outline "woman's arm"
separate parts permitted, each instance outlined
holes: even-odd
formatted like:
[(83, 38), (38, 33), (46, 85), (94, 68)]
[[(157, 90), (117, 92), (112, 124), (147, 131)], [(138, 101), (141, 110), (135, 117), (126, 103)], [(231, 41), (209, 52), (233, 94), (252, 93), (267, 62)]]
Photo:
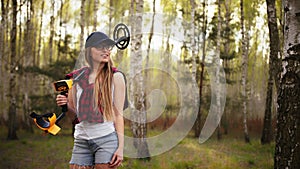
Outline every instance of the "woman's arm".
[(73, 89), (72, 87), (68, 92), (68, 109), (67, 116), (72, 120), (74, 120), (76, 116), (75, 107), (74, 101), (73, 99), (73, 95), (74, 97), (73, 91), (76, 93), (75, 85)]
[(115, 121), (114, 119), (115, 127), (117, 132), (119, 145), (118, 144), (118, 148), (113, 157), (111, 161), (111, 166), (119, 166), (121, 163), (123, 159), (124, 139), (124, 124), (123, 113), (123, 109), (125, 98), (125, 90), (126, 90), (124, 77), (123, 77), (122, 73), (116, 72), (118, 73), (114, 73), (113, 79), (114, 87), (114, 92), (113, 97), (114, 99), (113, 108), (115, 115)]
[(73, 100), (73, 96), (72, 91), (73, 91), (72, 89), (68, 91), (68, 97), (67, 97), (64, 95), (57, 95), (56, 100), (58, 106), (61, 106), (67, 104), (68, 106), (68, 112), (65, 114), (72, 120), (74, 120), (76, 114), (75, 112), (75, 108)]

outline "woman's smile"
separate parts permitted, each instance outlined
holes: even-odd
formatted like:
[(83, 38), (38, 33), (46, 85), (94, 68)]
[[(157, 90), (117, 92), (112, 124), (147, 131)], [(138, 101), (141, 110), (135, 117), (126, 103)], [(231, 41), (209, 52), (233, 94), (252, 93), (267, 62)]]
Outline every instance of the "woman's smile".
[(92, 48), (91, 51), (91, 55), (93, 59), (94, 62), (99, 63), (103, 63), (103, 62), (105, 63), (109, 61), (110, 59), (110, 50), (105, 49), (101, 49), (101, 50), (97, 48)]

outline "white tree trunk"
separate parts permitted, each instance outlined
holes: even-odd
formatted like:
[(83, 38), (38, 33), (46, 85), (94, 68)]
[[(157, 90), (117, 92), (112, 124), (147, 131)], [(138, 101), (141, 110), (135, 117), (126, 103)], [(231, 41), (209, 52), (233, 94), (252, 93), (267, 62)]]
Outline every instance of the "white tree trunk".
[[(147, 134), (147, 116), (145, 106), (145, 97), (143, 80), (143, 75), (140, 71), (143, 69), (142, 64), (142, 27), (143, 19), (142, 17), (144, 1), (142, 0), (132, 1), (132, 16), (131, 20), (132, 28), (132, 37), (131, 56), (130, 77), (131, 81), (130, 85), (130, 89), (131, 101), (134, 103), (131, 103), (131, 117), (132, 121), (131, 126), (134, 138), (134, 145), (137, 150), (137, 158), (146, 158), (150, 157), (150, 155), (146, 138)], [(134, 2), (136, 7), (135, 12), (135, 16), (133, 16), (134, 12)]]
[(41, 5), (40, 21), (39, 29), (38, 38), (38, 42), (37, 53), (36, 66), (39, 67), (40, 65), (40, 59), (41, 53), (40, 55), (41, 48), (42, 36), (42, 32), (43, 18), (44, 10), (45, 2), (43, 1)]
[(81, 29), (80, 36), (80, 49), (81, 53), (83, 53), (85, 40), (84, 41), (85, 25), (85, 1), (87, 0), (81, 0), (80, 16), (80, 31)]
[[(195, 85), (197, 84), (196, 77), (196, 54), (196, 42), (195, 25), (195, 2), (194, 0), (190, 0), (191, 6), (192, 7), (191, 14), (191, 27), (192, 31), (191, 38), (192, 56), (192, 74), (193, 88), (196, 89), (199, 87)], [(199, 101), (196, 97), (194, 100), (194, 105), (199, 105)]]
[(282, 69), (279, 88), (278, 97), (277, 129), (276, 138), (275, 154), (274, 159), (274, 168), (277, 169), (300, 169), (300, 115), (299, 117), (300, 110), (300, 104), (299, 100), (300, 96), (300, 50), (300, 0), (285, 0), (284, 3), (285, 20), (284, 27), (284, 52), (282, 65)]
[(246, 47), (247, 44), (246, 43), (245, 33), (244, 26), (244, 13), (243, 4), (243, 0), (240, 0), (241, 16), (241, 27), (242, 41), (242, 45), (241, 49), (242, 53), (242, 92), (243, 110), (243, 118), (244, 132), (245, 142), (249, 143), (250, 141), (249, 135), (248, 132), (247, 115), (247, 94), (246, 90), (247, 80), (248, 60), (248, 56), (246, 52), (247, 52)]
[(219, 111), (221, 111), (220, 106), (221, 106), (220, 99), (220, 86), (219, 88), (220, 80), (220, 63), (221, 41), (221, 5), (220, 0), (218, 0), (218, 23), (217, 40), (217, 55), (215, 59), (216, 73), (215, 81), (216, 93), (216, 102), (217, 116), (218, 114), (217, 120), (220, 122), (218, 123), (217, 136), (218, 140), (222, 139), (221, 138), (221, 118), (221, 114), (223, 114)]

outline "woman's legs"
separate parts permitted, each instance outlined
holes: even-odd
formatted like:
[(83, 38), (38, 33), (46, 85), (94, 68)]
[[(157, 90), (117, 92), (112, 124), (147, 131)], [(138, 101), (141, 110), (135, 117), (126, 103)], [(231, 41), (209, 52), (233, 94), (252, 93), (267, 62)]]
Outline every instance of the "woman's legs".
[(94, 153), (90, 149), (88, 140), (79, 139), (75, 139), (73, 148), (72, 155), (70, 163), (70, 169), (89, 169), (93, 168), (94, 162)]
[(109, 163), (110, 163), (115, 152), (118, 147), (118, 140), (116, 132), (114, 132), (110, 134), (100, 138), (98, 138), (91, 140), (94, 144), (91, 145), (95, 153), (95, 159), (94, 161), (95, 165), (95, 169), (114, 169), (117, 167), (109, 167)]
[(110, 134), (99, 138), (97, 138), (90, 140), (85, 140), (75, 139), (74, 144), (74, 146), (70, 163), (70, 169), (116, 169), (117, 167), (110, 168), (108, 163), (110, 162), (114, 153), (118, 147), (118, 140), (116, 132), (114, 132)]

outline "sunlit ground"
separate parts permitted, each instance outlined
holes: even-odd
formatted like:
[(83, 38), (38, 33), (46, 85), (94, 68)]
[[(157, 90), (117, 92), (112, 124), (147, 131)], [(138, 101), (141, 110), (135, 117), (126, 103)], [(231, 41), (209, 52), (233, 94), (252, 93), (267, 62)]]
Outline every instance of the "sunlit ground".
[[(152, 157), (149, 161), (126, 158), (124, 160), (122, 168), (137, 169), (149, 168), (160, 169), (197, 169), (201, 168), (210, 169), (247, 169), (251, 168), (262, 169), (266, 169), (273, 168), (273, 164), (274, 142), (270, 145), (261, 145), (258, 138), (252, 138), (251, 144), (244, 143), (242, 137), (228, 136), (223, 136), (222, 141), (217, 141), (214, 136), (203, 144), (198, 144), (198, 138), (193, 138), (191, 134), (184, 139), (175, 147), (169, 151), (160, 155)], [(1, 127), (0, 140), (1, 140), (0, 149), (0, 158), (1, 164), (0, 168), (7, 169), (57, 169), (68, 168), (68, 163), (70, 159), (73, 142), (70, 129), (64, 129), (56, 136), (48, 135), (39, 130), (35, 130), (34, 134), (28, 133), (24, 131), (18, 131), (19, 140), (13, 141), (7, 141), (6, 138), (7, 132), (6, 128)]]

